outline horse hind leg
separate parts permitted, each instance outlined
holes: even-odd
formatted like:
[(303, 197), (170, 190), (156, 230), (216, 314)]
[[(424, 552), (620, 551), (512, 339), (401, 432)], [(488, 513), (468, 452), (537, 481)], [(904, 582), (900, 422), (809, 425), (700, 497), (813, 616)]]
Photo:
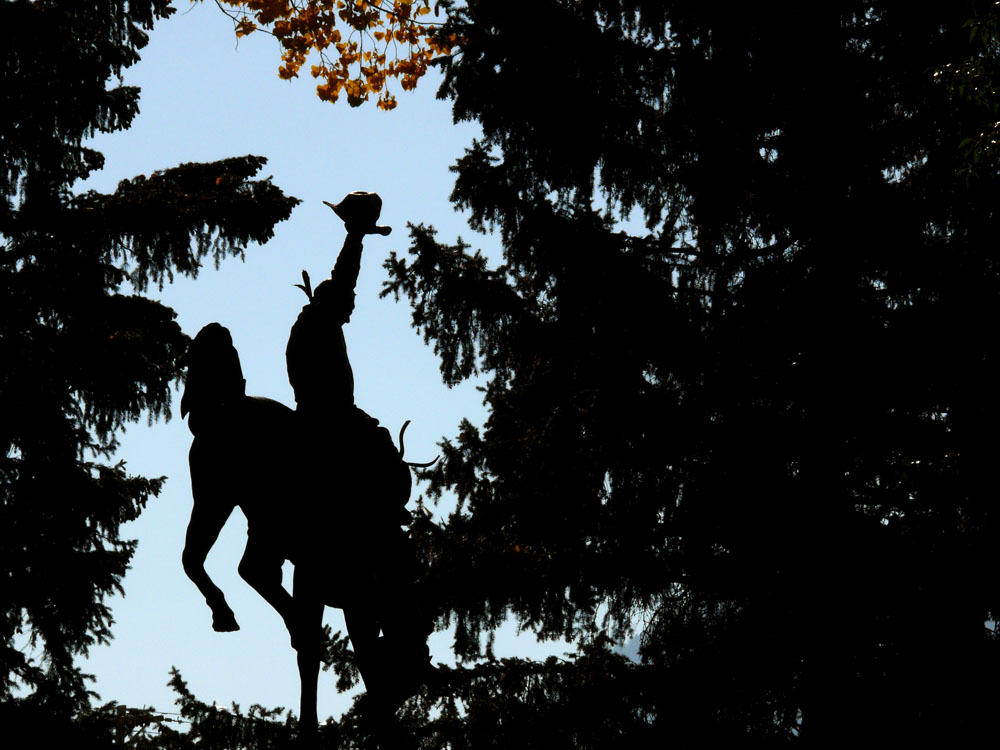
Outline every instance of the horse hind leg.
[(307, 583), (307, 578), (297, 568), (293, 580), (293, 605), (295, 609), (294, 628), (295, 632), (290, 633), (297, 652), (297, 663), (300, 679), (300, 704), (299, 721), (304, 733), (316, 733), (318, 720), (317, 709), (317, 693), (322, 641), (321, 639), (324, 604), (313, 587)]

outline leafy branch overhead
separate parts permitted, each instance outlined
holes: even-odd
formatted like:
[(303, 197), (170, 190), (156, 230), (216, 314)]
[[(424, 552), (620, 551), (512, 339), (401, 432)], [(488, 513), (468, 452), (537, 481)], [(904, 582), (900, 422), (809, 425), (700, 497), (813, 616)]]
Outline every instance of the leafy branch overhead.
[(455, 34), (441, 31), (442, 24), (429, 19), (429, 15), (439, 16), (441, 3), (428, 0), (216, 0), (217, 5), (233, 20), (237, 37), (243, 37), (259, 30), (272, 34), (280, 43), (282, 62), (277, 74), (284, 80), (296, 77), (309, 56), (315, 52), (319, 62), (310, 67), (311, 75), (321, 81), (317, 86), (317, 94), (323, 101), (336, 102), (343, 93), (352, 107), (359, 106), (375, 94), (378, 108), (387, 111), (396, 108), (397, 102), (388, 85), (394, 78), (404, 90), (412, 90), (434, 61), (450, 55), (460, 41)]

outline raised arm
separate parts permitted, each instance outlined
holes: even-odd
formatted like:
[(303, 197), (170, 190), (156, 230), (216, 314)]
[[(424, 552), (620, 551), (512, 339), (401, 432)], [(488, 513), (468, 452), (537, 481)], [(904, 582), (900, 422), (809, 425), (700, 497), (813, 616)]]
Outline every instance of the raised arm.
[(344, 222), (347, 230), (347, 236), (331, 273), (331, 280), (335, 289), (334, 293), (343, 303), (353, 307), (353, 296), (359, 273), (364, 235), (373, 234), (389, 235), (391, 227), (375, 225), (381, 213), (382, 201), (376, 193), (354, 192), (349, 194), (337, 205), (324, 201)]
[[(329, 281), (323, 283), (331, 285), (326, 298), (326, 303), (340, 311), (340, 323), (346, 323), (349, 319), (354, 307), (355, 290), (360, 270), (364, 233), (349, 230), (341, 250), (338, 256)], [(318, 288), (317, 293), (323, 294)]]

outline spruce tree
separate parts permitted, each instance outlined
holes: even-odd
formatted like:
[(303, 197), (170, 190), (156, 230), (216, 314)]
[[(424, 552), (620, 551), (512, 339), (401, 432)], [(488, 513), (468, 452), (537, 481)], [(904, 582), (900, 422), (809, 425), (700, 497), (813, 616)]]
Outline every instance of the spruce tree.
[(108, 596), (118, 591), (136, 543), (120, 536), (120, 525), (136, 517), (164, 479), (134, 476), (113, 458), (121, 428), (140, 419), (169, 418), (171, 387), (180, 378), (187, 340), (169, 308), (143, 295), (149, 285), (163, 284), (176, 274), (195, 275), (204, 259), (240, 256), (250, 242), (265, 242), (297, 202), (266, 180), (253, 180), (266, 159), (251, 155), (207, 164), (186, 164), (122, 181), (114, 193), (74, 192), (75, 184), (103, 166), (103, 156), (85, 144), (88, 136), (125, 130), (138, 113), (139, 89), (120, 84), (122, 71), (136, 62), (154, 22), (173, 13), (168, 0), (10, 0), (0, 4), (0, 54), (4, 64), (0, 98), (0, 299), (0, 504), (0, 703), (7, 719), (25, 710), (49, 717), (34, 728), (55, 731), (52, 717), (72, 715), (88, 705), (87, 681), (74, 661), (92, 645), (111, 638)]
[[(414, 226), (409, 257), (392, 257), (387, 292), (410, 300), (414, 324), (436, 348), (447, 384), (483, 373), (489, 417), (481, 430), (464, 423), (431, 476), (430, 493), (455, 492), (460, 505), (443, 530), (428, 528), (421, 535), (441, 624), (457, 624), (456, 653), (471, 660), (488, 655), (489, 635), (508, 615), (541, 638), (564, 636), (586, 648), (573, 664), (486, 663), (453, 673), (412, 707), (418, 725), (437, 704), (432, 746), (620, 747), (656, 741), (676, 748), (794, 742), (843, 745), (974, 738), (989, 722), (997, 655), (991, 622), (1000, 605), (992, 559), (1000, 533), (991, 468), (997, 451), (1000, 291), (996, 246), (997, 161), (988, 137), (995, 127), (996, 22), (974, 3), (677, 4), (646, 0), (538, 0), (526, 18), (500, 2), (443, 3), (462, 48), (445, 62), (441, 95), (452, 100), (456, 119), (478, 121), (484, 132), (457, 164), (453, 202), (471, 213), (473, 228), (499, 233), (505, 254), (495, 269), (463, 243), (443, 243), (429, 227)], [(642, 665), (628, 666), (607, 650), (626, 641), (638, 622), (642, 640)], [(523, 733), (516, 742), (498, 741), (507, 727)], [(592, 718), (602, 709), (620, 736)]]

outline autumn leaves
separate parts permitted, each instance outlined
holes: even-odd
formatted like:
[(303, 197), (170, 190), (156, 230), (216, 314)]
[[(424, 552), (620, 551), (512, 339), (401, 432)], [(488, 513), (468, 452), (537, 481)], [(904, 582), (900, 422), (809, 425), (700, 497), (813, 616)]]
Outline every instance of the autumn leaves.
[(343, 93), (351, 106), (356, 107), (374, 97), (379, 108), (387, 111), (396, 108), (397, 102), (389, 87), (392, 78), (405, 90), (413, 90), (434, 59), (450, 54), (459, 41), (455, 35), (441, 33), (441, 24), (426, 18), (433, 11), (429, 0), (215, 0), (234, 21), (237, 36), (242, 37), (259, 30), (272, 34), (280, 42), (282, 62), (277, 72), (282, 79), (295, 78), (311, 53), (318, 53), (319, 63), (310, 67), (311, 76), (320, 80), (316, 94), (324, 101), (336, 102)]

